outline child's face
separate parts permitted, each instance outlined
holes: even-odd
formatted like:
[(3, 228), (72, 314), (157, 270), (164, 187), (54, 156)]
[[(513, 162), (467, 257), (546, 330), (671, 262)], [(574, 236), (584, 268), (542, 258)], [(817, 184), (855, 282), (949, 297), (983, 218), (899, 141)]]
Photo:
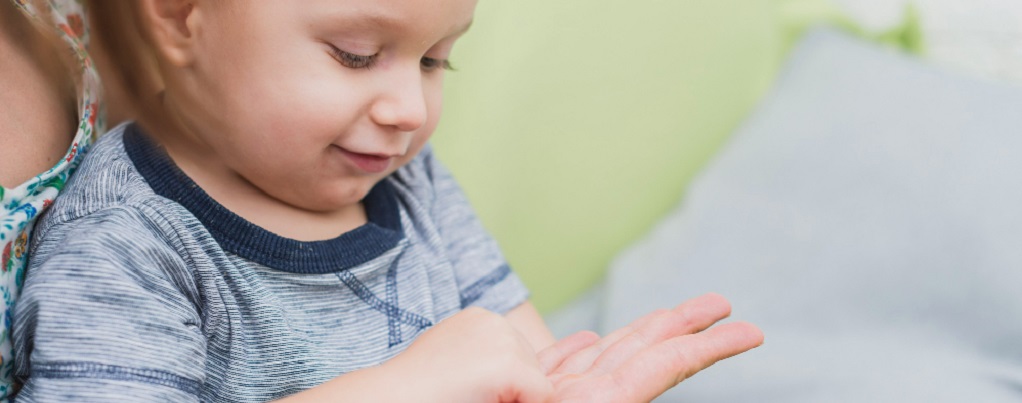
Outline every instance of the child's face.
[(275, 199), (306, 210), (331, 211), (359, 202), (374, 184), (413, 158), (434, 131), (441, 113), (444, 66), (456, 39), (469, 27), (476, 0), (304, 0), (300, 2), (262, 0), (201, 2), (182, 26), (195, 37), (185, 60), (167, 73), (167, 103), (201, 146), (213, 151), (221, 164)]

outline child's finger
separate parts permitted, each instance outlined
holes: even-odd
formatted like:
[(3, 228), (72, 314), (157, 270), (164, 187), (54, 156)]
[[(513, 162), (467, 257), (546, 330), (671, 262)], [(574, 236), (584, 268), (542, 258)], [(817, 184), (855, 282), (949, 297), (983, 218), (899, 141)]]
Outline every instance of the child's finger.
[(745, 352), (762, 344), (764, 337), (762, 332), (754, 325), (744, 322), (735, 322), (721, 325), (699, 333), (677, 337), (658, 344), (635, 356), (611, 373), (615, 381), (614, 384), (620, 386), (622, 391), (630, 391), (635, 396), (623, 396), (621, 401), (649, 401), (689, 377), (723, 359)]
[[(605, 351), (625, 339), (635, 337), (632, 342), (646, 342), (645, 346), (673, 337), (700, 331), (708, 327), (717, 321), (730, 315), (731, 310), (730, 303), (718, 294), (707, 294), (682, 303), (671, 310), (658, 310), (644, 316), (631, 324), (612, 333), (596, 344), (581, 351), (566, 359), (553, 373), (581, 373), (589, 370), (598, 359), (602, 359)], [(623, 344), (614, 355), (614, 362), (618, 362), (622, 358), (626, 359), (641, 350), (642, 345), (637, 348), (626, 349)]]
[(543, 373), (533, 370), (519, 371), (519, 376), (516, 382), (510, 385), (511, 389), (504, 391), (498, 398), (498, 402), (531, 403), (547, 403), (551, 401), (554, 395), (554, 387), (552, 382)]
[(600, 340), (600, 336), (594, 332), (588, 331), (582, 331), (564, 338), (537, 354), (542, 371), (548, 375), (552, 370), (558, 367), (566, 358), (571, 356), (581, 350), (591, 346)]

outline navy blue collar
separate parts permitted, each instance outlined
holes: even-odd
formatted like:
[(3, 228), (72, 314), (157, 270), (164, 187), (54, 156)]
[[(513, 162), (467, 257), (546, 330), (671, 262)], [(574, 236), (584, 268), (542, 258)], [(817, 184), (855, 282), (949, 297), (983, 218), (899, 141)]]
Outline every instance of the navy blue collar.
[(395, 190), (388, 180), (383, 180), (373, 187), (363, 201), (369, 223), (329, 240), (305, 242), (279, 236), (256, 225), (233, 213), (210, 197), (176, 165), (163, 148), (150, 139), (135, 123), (124, 129), (123, 141), (126, 152), (138, 171), (156, 193), (180, 204), (195, 216), (206, 228), (223, 249), (241, 257), (272, 268), (295, 273), (319, 274), (336, 272), (361, 265), (394, 248), (404, 236)]

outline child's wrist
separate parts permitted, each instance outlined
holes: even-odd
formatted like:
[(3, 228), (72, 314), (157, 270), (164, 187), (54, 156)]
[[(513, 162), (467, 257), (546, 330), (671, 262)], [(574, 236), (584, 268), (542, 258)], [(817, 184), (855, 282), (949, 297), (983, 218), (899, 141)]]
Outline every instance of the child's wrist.
[[(428, 366), (418, 365), (405, 357), (398, 356), (370, 370), (375, 371), (374, 378), (381, 380), (380, 387), (382, 394), (388, 397), (386, 401), (401, 402), (411, 402), (436, 403), (458, 401), (454, 396), (444, 395), (450, 392), (437, 380), (446, 379), (428, 373)], [(396, 388), (394, 380), (399, 380), (401, 386)]]

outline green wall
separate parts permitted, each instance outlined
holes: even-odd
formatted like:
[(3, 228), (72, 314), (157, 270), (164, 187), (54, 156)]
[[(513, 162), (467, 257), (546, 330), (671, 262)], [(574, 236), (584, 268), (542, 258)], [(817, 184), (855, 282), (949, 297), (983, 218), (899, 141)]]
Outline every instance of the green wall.
[(789, 43), (806, 20), (835, 15), (821, 0), (480, 0), (473, 29), (461, 40), (451, 60), (459, 71), (448, 74), (444, 117), (433, 140), (437, 152), (458, 178), (488, 230), (498, 239), (513, 267), (533, 291), (533, 300), (543, 312), (557, 307), (599, 281), (612, 256), (639, 237), (678, 202), (691, 178), (742, 120), (767, 89)]

